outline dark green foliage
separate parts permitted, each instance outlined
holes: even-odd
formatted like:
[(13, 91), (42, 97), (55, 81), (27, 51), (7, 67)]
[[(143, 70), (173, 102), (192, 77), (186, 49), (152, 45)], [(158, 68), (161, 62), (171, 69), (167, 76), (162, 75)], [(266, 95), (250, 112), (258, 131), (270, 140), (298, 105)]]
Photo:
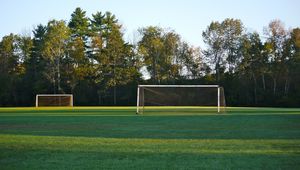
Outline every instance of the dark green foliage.
[(16, 35), (12, 34), (4, 36), (0, 42), (0, 106), (34, 106), (35, 94), (68, 93), (74, 94), (75, 105), (136, 105), (136, 89), (138, 84), (218, 84), (224, 87), (226, 96), (226, 104), (232, 106), (278, 106), (299, 107), (300, 99), (300, 39), (300, 32), (298, 27), (287, 31), (280, 20), (272, 20), (265, 30), (265, 41), (261, 40), (261, 35), (255, 32), (246, 32), (241, 20), (228, 18), (221, 22), (213, 21), (202, 34), (206, 48), (194, 47), (183, 41), (179, 34), (170, 29), (166, 29), (156, 26), (149, 26), (138, 29), (139, 36), (134, 38), (134, 43), (125, 42), (123, 28), (115, 15), (109, 12), (97, 12), (89, 18), (84, 10), (77, 7), (72, 14), (69, 21), (53, 20), (49, 21), (47, 25), (38, 25), (33, 31), (33, 37)]
[(71, 34), (72, 33), (74, 37), (78, 37), (85, 38), (87, 35), (88, 37), (89, 27), (89, 20), (86, 16), (86, 12), (84, 11), (80, 8), (76, 8), (74, 12), (71, 14), (71, 18), (70, 21), (68, 25), (71, 30)]

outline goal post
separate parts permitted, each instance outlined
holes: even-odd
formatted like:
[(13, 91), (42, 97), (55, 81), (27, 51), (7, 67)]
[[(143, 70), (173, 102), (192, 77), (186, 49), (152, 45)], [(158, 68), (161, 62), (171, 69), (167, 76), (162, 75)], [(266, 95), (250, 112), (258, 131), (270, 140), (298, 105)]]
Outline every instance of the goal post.
[(138, 85), (137, 92), (137, 106), (136, 110), (137, 114), (142, 114), (148, 107), (150, 111), (152, 107), (157, 109), (155, 110), (179, 111), (186, 112), (194, 111), (198, 112), (203, 111), (216, 112), (220, 113), (225, 111), (225, 105), (226, 107), (224, 91), (223, 87), (216, 85)]
[(71, 94), (37, 94), (36, 97), (36, 101), (35, 106), (38, 107), (58, 106), (66, 106), (73, 107), (73, 95)]

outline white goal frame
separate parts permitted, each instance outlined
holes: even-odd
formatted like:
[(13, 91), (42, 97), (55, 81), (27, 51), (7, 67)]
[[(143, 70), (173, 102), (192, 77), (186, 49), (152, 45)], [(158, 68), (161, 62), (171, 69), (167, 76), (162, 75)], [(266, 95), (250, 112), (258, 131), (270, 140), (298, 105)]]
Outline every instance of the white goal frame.
[(65, 97), (70, 97), (70, 106), (68, 107), (73, 107), (73, 95), (71, 94), (37, 94), (36, 97), (36, 99), (35, 103), (36, 101), (35, 105), (36, 107), (40, 107), (38, 102), (38, 98), (41, 97), (52, 97), (52, 96), (56, 97), (60, 96)]
[(220, 96), (221, 98), (220, 94), (220, 90), (222, 87), (218, 85), (138, 85), (137, 92), (137, 108), (136, 113), (139, 114), (139, 110), (140, 106), (139, 104), (140, 90), (141, 87), (157, 87), (162, 88), (166, 87), (167, 88), (171, 87), (182, 88), (189, 88), (187, 87), (195, 88), (197, 87), (202, 88), (200, 87), (205, 88), (217, 88), (217, 92), (216, 96), (218, 101), (217, 102), (217, 112), (220, 113), (221, 111), (221, 103), (220, 98), (221, 100)]

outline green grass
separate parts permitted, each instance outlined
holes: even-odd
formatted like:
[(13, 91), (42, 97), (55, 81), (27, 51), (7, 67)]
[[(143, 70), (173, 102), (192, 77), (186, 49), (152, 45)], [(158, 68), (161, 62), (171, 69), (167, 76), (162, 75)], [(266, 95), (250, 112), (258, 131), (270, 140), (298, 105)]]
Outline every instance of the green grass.
[(270, 108), (227, 108), (226, 113), (217, 114), (205, 107), (202, 112), (193, 108), (148, 108), (143, 115), (135, 115), (135, 107), (87, 107), (61, 108), (0, 108), (0, 169), (300, 169), (300, 109)]

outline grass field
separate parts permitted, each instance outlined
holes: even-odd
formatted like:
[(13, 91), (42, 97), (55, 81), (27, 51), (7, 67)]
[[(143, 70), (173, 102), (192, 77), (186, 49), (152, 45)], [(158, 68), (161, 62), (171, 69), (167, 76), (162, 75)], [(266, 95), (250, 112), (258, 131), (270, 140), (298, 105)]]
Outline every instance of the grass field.
[(136, 115), (134, 107), (77, 107), (73, 108), (0, 108), (0, 169), (290, 169), (300, 169), (300, 109), (262, 108), (228, 108), (226, 113), (218, 114), (205, 110), (201, 112), (187, 108), (174, 112), (172, 108), (167, 108), (162, 111), (157, 108), (148, 109), (143, 115)]

